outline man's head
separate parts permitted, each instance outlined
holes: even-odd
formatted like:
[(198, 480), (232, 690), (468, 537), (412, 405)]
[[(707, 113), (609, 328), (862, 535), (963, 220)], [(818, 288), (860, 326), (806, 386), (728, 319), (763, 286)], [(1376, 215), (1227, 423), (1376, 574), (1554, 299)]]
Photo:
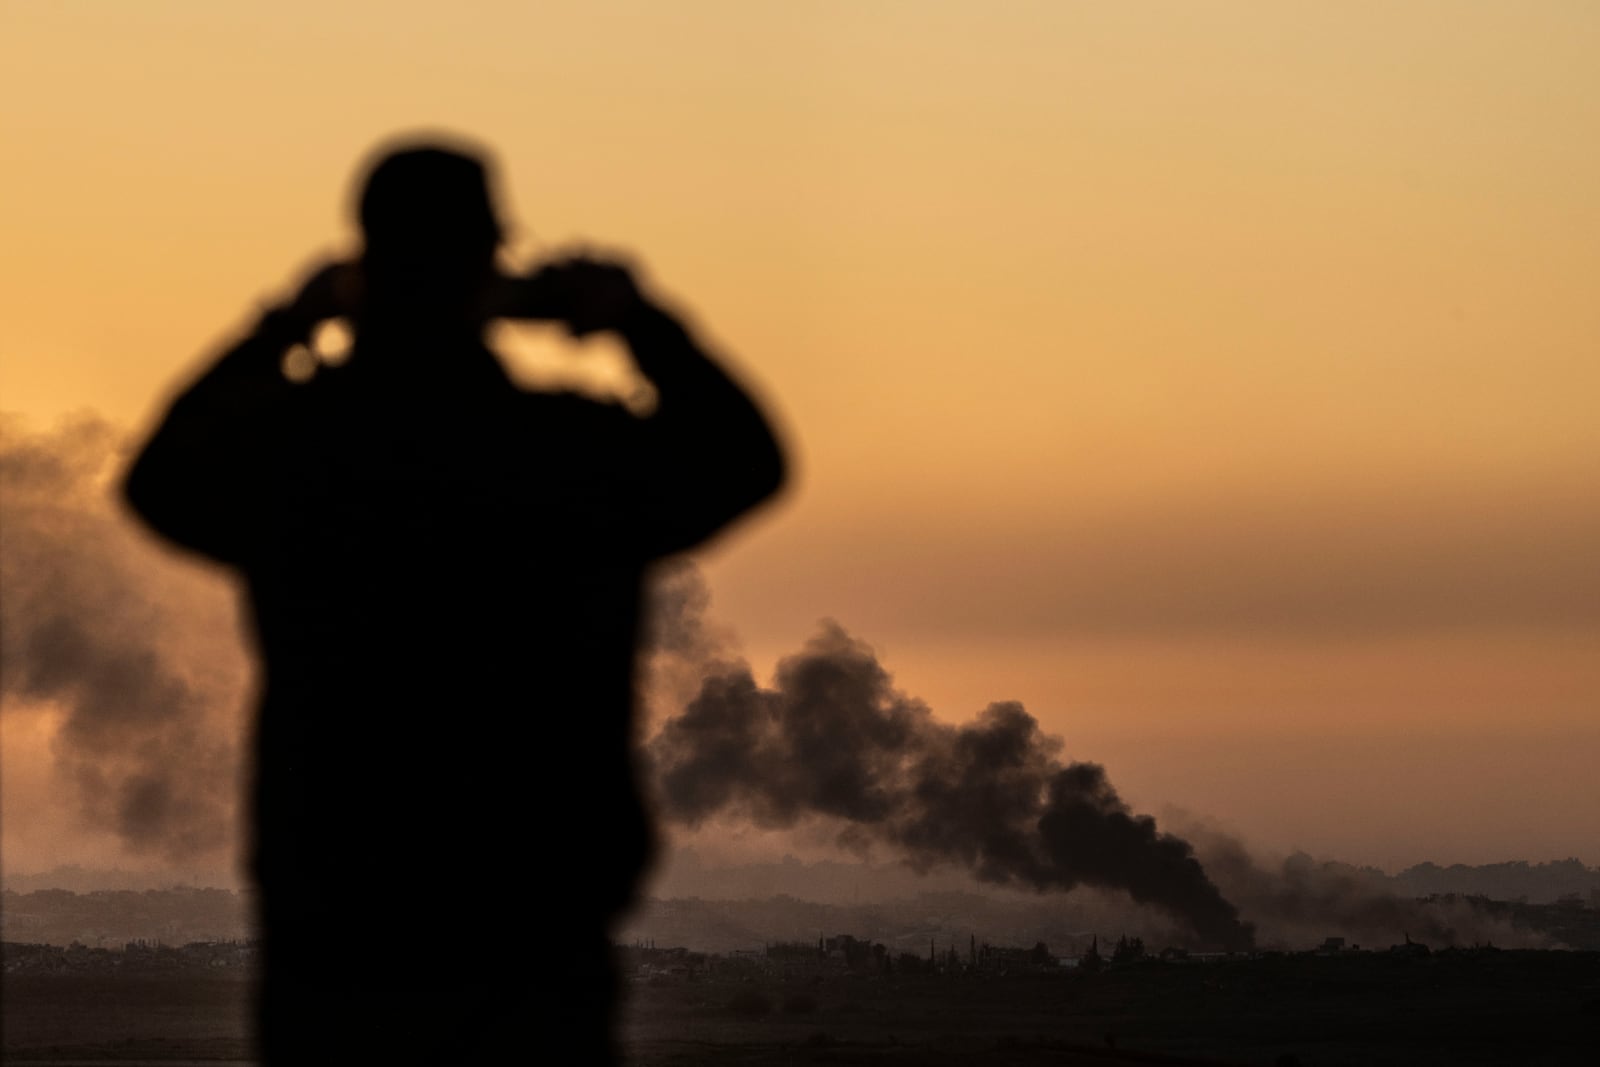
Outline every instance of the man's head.
[(358, 200), (358, 215), (365, 242), (363, 261), (369, 297), (392, 308), (403, 302), (419, 312), (424, 308), (452, 314), (478, 293), (491, 274), (502, 231), (492, 203), (488, 171), (482, 160), (460, 149), (427, 142), (418, 142), (384, 152), (367, 174)]

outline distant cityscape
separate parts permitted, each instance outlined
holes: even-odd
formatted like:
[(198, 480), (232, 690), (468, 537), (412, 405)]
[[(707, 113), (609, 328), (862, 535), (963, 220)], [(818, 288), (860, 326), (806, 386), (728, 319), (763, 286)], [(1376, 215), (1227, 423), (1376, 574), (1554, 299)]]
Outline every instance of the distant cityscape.
[[(1196, 952), (1177, 945), (1151, 946), (1139, 935), (1122, 933), (1112, 937), (1093, 932), (1070, 935), (1053, 945), (1041, 940), (1019, 945), (983, 938), (973, 929), (961, 937), (947, 930), (930, 934), (916, 950), (906, 948), (908, 933), (884, 940), (854, 934), (819, 932), (814, 940), (774, 939), (719, 951), (690, 947), (693, 935), (659, 945), (656, 937), (639, 937), (618, 947), (626, 976), (635, 981), (669, 982), (745, 976), (788, 980), (855, 975), (1005, 976), (1027, 974), (1085, 974), (1146, 961), (1200, 965), (1219, 961), (1292, 955), (1340, 956), (1378, 954), (1419, 959), (1433, 954), (1497, 950), (1493, 943), (1432, 946), (1402, 930), (1390, 943), (1363, 946), (1331, 932), (1318, 943), (1243, 953)], [(0, 895), (0, 964), (6, 973), (245, 974), (255, 966), (259, 947), (248, 922), (248, 899), (225, 889), (181, 889), (76, 893), (60, 889)], [(1551, 947), (1600, 952), (1600, 889), (1586, 897), (1571, 892), (1548, 904), (1448, 894), (1422, 900), (1424, 904), (1461, 907), (1548, 938)], [(678, 930), (690, 930), (683, 917), (697, 913), (701, 923), (715, 920), (718, 902), (655, 902), (659, 914), (674, 916)], [(763, 903), (781, 909), (786, 903), (780, 898)]]
[[(716, 953), (679, 946), (658, 947), (652, 939), (617, 946), (624, 976), (632, 981), (660, 983), (749, 977), (790, 981), (856, 976), (1006, 977), (1023, 975), (1083, 974), (1152, 961), (1192, 965), (1289, 956), (1350, 956), (1368, 953), (1422, 960), (1436, 951), (1404, 933), (1399, 943), (1364, 948), (1339, 936), (1328, 936), (1321, 944), (1299, 951), (1195, 952), (1171, 945), (1152, 952), (1140, 937), (1123, 935), (1103, 946), (1098, 934), (1091, 934), (1087, 949), (1060, 954), (1042, 941), (1029, 946), (991, 944), (970, 933), (964, 945), (930, 939), (925, 953), (896, 952), (884, 943), (848, 934), (819, 935), (815, 942), (778, 941), (755, 948)], [(114, 945), (94, 926), (81, 931), (94, 945), (74, 937), (67, 945), (13, 940), (23, 929), (58, 934), (64, 917), (50, 911), (79, 903), (76, 895), (57, 890), (23, 895), (6, 892), (6, 938), (0, 945), (0, 969), (6, 974), (80, 973), (157, 975), (249, 973), (255, 966), (261, 945), (253, 938), (205, 939), (175, 945), (144, 937)], [(1600, 952), (1600, 895), (1590, 902), (1573, 895), (1548, 905), (1470, 899), (1471, 905), (1560, 937), (1563, 948)], [(178, 890), (126, 895), (153, 898), (199, 899), (214, 904), (223, 890)], [(1499, 951), (1493, 944), (1438, 949), (1445, 955)], [(88, 910), (113, 902), (124, 893), (88, 894)]]

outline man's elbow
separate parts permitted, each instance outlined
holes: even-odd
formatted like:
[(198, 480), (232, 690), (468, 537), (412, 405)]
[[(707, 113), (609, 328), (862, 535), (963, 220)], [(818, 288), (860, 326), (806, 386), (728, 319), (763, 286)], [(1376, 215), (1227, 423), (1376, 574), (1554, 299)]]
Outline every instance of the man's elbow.
[(773, 499), (781, 493), (789, 478), (788, 462), (784, 452), (774, 440), (754, 461), (749, 475), (750, 497), (749, 507), (754, 507)]
[(216, 498), (220, 494), (199, 492), (162, 472), (146, 453), (137, 460), (124, 477), (120, 486), (121, 502), (146, 528), (174, 547), (215, 561), (227, 563), (234, 561), (231, 540), (224, 532), (226, 524), (219, 521), (220, 505)]
[(158, 528), (161, 523), (161, 516), (165, 509), (162, 504), (161, 480), (152, 473), (147, 450), (139, 456), (123, 476), (119, 487), (119, 494), (122, 504), (147, 525)]

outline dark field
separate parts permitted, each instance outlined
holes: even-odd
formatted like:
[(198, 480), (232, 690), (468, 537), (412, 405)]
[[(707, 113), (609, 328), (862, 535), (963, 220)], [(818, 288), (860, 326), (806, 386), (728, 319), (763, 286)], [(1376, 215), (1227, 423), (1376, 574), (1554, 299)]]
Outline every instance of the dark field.
[[(1600, 953), (1483, 952), (1405, 959), (1376, 954), (1328, 958), (1291, 957), (1205, 964), (1140, 963), (1093, 975), (1022, 975), (1002, 978), (866, 977), (844, 975), (809, 981), (655, 980), (632, 986), (624, 1037), (632, 1062), (640, 1065), (741, 1064), (1036, 1064), (1204, 1062), (1316, 1067), (1397, 1064), (1593, 1064), (1600, 1045)], [(226, 1062), (248, 1060), (247, 1019), (250, 985), (242, 976), (10, 975), (3, 984), (5, 1063)], [(556, 1020), (530, 1020), (530, 1048), (549, 1048), (559, 1037)]]
[(243, 973), (219, 976), (98, 974), (7, 974), (0, 988), (3, 998), (3, 1060), (9, 1066), (25, 1062), (70, 1063), (237, 1061), (249, 1060), (248, 1021), (252, 984)]
[[(1007, 978), (837, 978), (810, 985), (661, 985), (636, 988), (628, 1039), (638, 1064), (741, 1063), (998, 1063), (1157, 1062), (1190, 1059), (1270, 1065), (1291, 1053), (1301, 1065), (1372, 1064), (1594, 1064), (1600, 1045), (1600, 954), (1496, 952), (1407, 960), (1380, 955), (1268, 959), (1211, 964), (1138, 964), (1091, 976), (1019, 976)], [(761, 1019), (738, 1020), (727, 1006), (741, 991), (764, 993), (773, 1010)]]

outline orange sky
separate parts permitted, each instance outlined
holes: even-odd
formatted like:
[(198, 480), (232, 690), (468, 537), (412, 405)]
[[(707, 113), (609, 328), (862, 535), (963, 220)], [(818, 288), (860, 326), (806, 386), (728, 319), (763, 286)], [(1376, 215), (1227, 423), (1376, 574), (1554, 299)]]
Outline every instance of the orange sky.
[(102, 3), (11, 0), (0, 15), (0, 87), (5, 103), (0, 405), (41, 425), (80, 407), (138, 426), (207, 348), (289, 284), (316, 251), (349, 246), (345, 201), (356, 164), (382, 136), (423, 126), (455, 129), (495, 146), (525, 254), (578, 238), (630, 248), (774, 403), (800, 460), (789, 499), (707, 557), (720, 613), (764, 666), (830, 616), (876, 646), (903, 685), (955, 720), (996, 699), (1019, 698), (1080, 757), (1101, 759), (1134, 803), (1214, 817), (1260, 845), (1388, 864), (1576, 856), (1599, 863), (1600, 815), (1589, 770), (1600, 763), (1600, 262), (1600, 9), (1588, 2), (1347, 4), (835, 3)]

